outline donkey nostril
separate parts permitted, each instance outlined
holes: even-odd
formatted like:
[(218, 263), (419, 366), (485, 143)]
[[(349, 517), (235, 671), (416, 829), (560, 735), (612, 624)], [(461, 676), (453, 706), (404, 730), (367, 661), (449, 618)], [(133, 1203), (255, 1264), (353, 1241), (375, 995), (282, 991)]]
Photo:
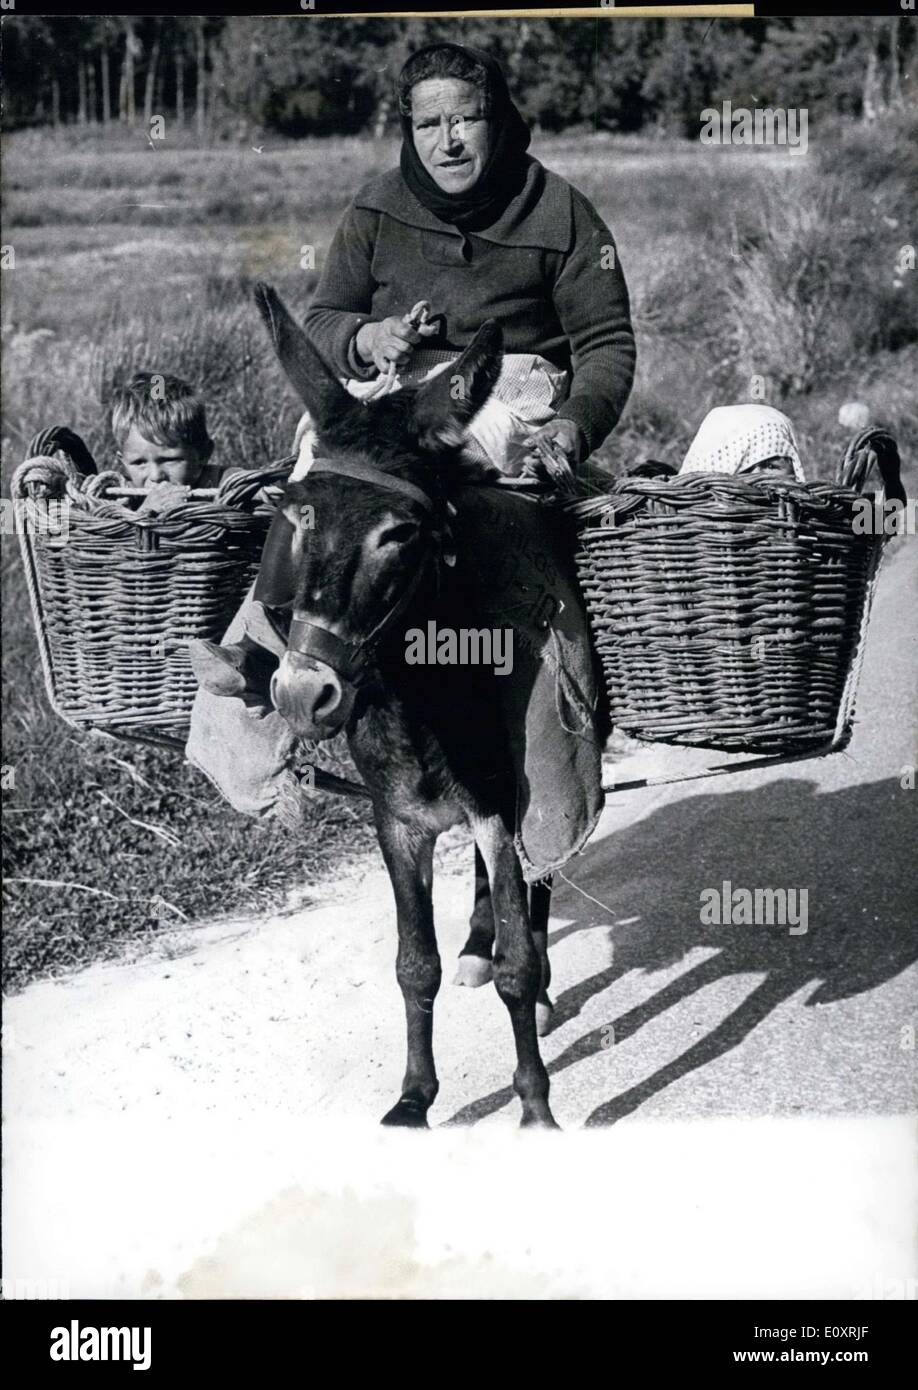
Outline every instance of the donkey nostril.
[(314, 707), (316, 719), (326, 719), (336, 711), (341, 701), (341, 689), (336, 683), (328, 682), (322, 686), (319, 696)]

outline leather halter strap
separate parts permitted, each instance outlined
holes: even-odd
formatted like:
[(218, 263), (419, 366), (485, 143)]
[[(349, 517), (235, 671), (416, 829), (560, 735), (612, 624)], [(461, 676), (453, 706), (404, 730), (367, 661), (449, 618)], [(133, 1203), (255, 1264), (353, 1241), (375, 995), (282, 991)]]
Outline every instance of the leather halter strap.
[(371, 464), (358, 461), (336, 461), (319, 458), (313, 462), (305, 476), (322, 473), (344, 476), (371, 483), (402, 494), (410, 498), (431, 514), (434, 510), (434, 505), (430, 497), (414, 484), (397, 476), (387, 473)]
[[(287, 640), (288, 651), (313, 657), (321, 661), (350, 684), (358, 684), (366, 677), (373, 651), (388, 629), (407, 608), (417, 589), (426, 570), (426, 565), (420, 565), (405, 590), (367, 636), (357, 643), (348, 643), (326, 628), (296, 615), (291, 618)], [(406, 480), (386, 473), (372, 465), (357, 461), (336, 461), (316, 458), (306, 476), (320, 472), (354, 478), (409, 497), (431, 515), (435, 512), (434, 502), (420, 488)]]

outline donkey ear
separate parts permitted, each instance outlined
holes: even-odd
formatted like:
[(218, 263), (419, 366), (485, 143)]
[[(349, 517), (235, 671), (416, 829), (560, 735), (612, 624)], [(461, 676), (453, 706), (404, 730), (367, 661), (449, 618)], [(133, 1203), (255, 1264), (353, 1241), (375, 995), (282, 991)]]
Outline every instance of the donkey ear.
[(272, 286), (259, 282), (254, 289), (254, 297), (261, 317), (271, 337), (276, 354), (292, 386), (308, 409), (320, 431), (341, 421), (356, 403), (339, 382), (301, 328), (297, 324)]
[(487, 320), (457, 360), (418, 390), (414, 403), (413, 422), (419, 445), (428, 450), (445, 447), (459, 447), (463, 441), (465, 429), (487, 400), (499, 375), (502, 359), (502, 331), (495, 320)]

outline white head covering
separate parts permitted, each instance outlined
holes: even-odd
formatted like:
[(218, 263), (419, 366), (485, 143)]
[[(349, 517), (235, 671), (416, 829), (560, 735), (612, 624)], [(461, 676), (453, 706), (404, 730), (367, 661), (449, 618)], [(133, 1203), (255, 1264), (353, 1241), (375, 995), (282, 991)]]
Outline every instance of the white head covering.
[(753, 471), (756, 464), (775, 457), (785, 457), (791, 460), (795, 477), (802, 482), (805, 476), (793, 427), (789, 419), (781, 412), (770, 406), (757, 404), (714, 407), (705, 417), (689, 449), (679, 473), (714, 473), (735, 474)]

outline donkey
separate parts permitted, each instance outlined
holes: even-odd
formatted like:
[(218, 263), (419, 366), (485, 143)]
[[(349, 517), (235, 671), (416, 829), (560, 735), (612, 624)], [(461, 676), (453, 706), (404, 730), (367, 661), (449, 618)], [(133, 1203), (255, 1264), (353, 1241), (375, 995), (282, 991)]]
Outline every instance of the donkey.
[(486, 322), (451, 368), (425, 383), (361, 405), (344, 390), (270, 286), (258, 285), (255, 298), (285, 373), (312, 416), (317, 438), (315, 462), (305, 478), (288, 486), (275, 523), (287, 529), (292, 594), (287, 649), (271, 679), (271, 700), (298, 736), (320, 742), (344, 728), (352, 756), (371, 795), (378, 838), (392, 884), (398, 919), (397, 976), (404, 1000), (407, 1025), (407, 1064), (399, 1099), (381, 1120), (384, 1125), (423, 1127), (438, 1090), (432, 1043), (433, 1007), (442, 977), (432, 911), (432, 858), (437, 835), (461, 821), (470, 826), (491, 893), (479, 871), (471, 935), (463, 952), (472, 968), (466, 983), (483, 983), (493, 950), (493, 981), (510, 1017), (518, 1060), (512, 1083), (522, 1105), (522, 1125), (557, 1128), (549, 1106), (549, 1079), (539, 1052), (536, 1006), (548, 1010), (547, 901), (538, 902), (540, 931), (532, 931), (524, 879), (514, 845), (516, 785), (498, 712), (493, 671), (484, 666), (407, 664), (405, 633), (430, 621), (457, 630), (473, 619), (451, 565), (448, 487), (469, 477), (458, 456), (465, 428), (487, 399), (499, 374), (503, 338), (496, 322)]

